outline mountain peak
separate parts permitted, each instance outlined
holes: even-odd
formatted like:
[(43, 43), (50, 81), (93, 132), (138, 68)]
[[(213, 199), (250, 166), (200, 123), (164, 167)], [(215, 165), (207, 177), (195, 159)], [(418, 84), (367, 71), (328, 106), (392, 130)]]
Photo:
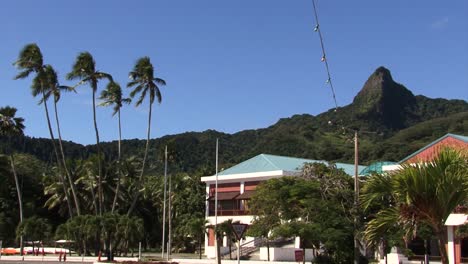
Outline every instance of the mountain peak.
[[(375, 99), (379, 98), (383, 96), (384, 90), (394, 89), (396, 83), (394, 81), (390, 72), (386, 67), (381, 66), (375, 70), (373, 74), (371, 74), (361, 90), (354, 99), (354, 102), (359, 103), (359, 101), (365, 101), (368, 99)], [(410, 92), (406, 88), (402, 87), (404, 89)], [(373, 98), (365, 98), (369, 96)]]
[(389, 70), (383, 66), (381, 66), (377, 68), (373, 74), (374, 75), (378, 75), (389, 76), (391, 79), (391, 74)]
[(406, 121), (407, 113), (412, 111), (416, 104), (416, 99), (412, 92), (402, 85), (393, 80), (390, 70), (382, 66), (375, 70), (373, 74), (371, 74), (361, 90), (353, 100), (353, 105), (355, 112), (359, 116), (372, 119), (384, 123), (391, 129), (399, 129), (406, 126), (407, 120)]

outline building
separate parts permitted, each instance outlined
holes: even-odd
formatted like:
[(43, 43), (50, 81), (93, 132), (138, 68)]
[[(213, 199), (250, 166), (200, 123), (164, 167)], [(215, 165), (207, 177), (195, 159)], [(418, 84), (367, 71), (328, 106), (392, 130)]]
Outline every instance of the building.
[[(449, 133), (439, 138), (403, 159), (397, 164), (390, 164), (382, 166), (382, 171), (392, 171), (401, 168), (400, 164), (418, 164), (432, 161), (443, 148), (451, 148), (459, 150), (468, 150), (468, 136), (457, 135)], [(457, 239), (454, 235), (457, 226), (468, 224), (467, 215), (458, 213), (459, 214), (453, 214), (447, 219), (446, 224), (448, 232), (447, 237), (449, 241), (447, 246), (450, 263), (461, 263), (461, 258), (463, 257), (468, 258), (468, 239)], [(431, 243), (431, 252), (438, 252), (436, 245), (436, 243)], [(460, 221), (459, 219), (465, 219)]]
[[(229, 219), (250, 225), (254, 218), (249, 211), (249, 201), (255, 191), (257, 185), (266, 180), (286, 176), (294, 176), (298, 174), (305, 163), (317, 162), (327, 164), (326, 161), (304, 159), (264, 154), (260, 154), (223, 171), (218, 174), (218, 197), (217, 223), (223, 222)], [(201, 177), (201, 181), (206, 183), (206, 218), (211, 225), (215, 225), (215, 188), (216, 176)], [(208, 235), (205, 240), (205, 253), (208, 258), (215, 258), (215, 239), (213, 229), (209, 229)], [(299, 247), (299, 239), (296, 239), (295, 246), (290, 252), (274, 252), (277, 256), (276, 260), (289, 260), (285, 254), (291, 254), (293, 259), (294, 249)], [(336, 163), (336, 167), (343, 170), (350, 175), (354, 174), (354, 164)], [(251, 247), (257, 246), (257, 238), (247, 237), (242, 243)], [(224, 239), (222, 252), (226, 252), (227, 241)], [(364, 170), (365, 166), (359, 166), (358, 171)]]
[(414, 164), (433, 160), (435, 156), (439, 153), (441, 149), (448, 147), (460, 150), (461, 149), (468, 149), (468, 136), (457, 135), (448, 133), (432, 142), (420, 149), (401, 160), (398, 164), (384, 165), (382, 168), (383, 171), (391, 171), (400, 168), (399, 164)]

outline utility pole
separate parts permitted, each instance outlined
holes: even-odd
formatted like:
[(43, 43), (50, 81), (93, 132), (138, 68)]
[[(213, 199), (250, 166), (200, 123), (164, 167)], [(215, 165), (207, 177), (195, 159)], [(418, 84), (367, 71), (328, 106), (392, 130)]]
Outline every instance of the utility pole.
[(217, 137), (216, 142), (216, 159), (215, 164), (216, 162), (215, 169), (215, 233), (214, 231), (215, 237), (215, 249), (216, 259), (216, 263), (219, 264), (221, 263), (219, 248), (218, 241), (217, 233), (218, 233), (217, 227), (218, 221), (217, 223), (218, 207), (218, 162), (219, 140)]
[(172, 247), (171, 248), (172, 240), (172, 189), (172, 175), (169, 175), (169, 181), (168, 200), (168, 225), (168, 237), (167, 256), (167, 260), (169, 261), (170, 257), (171, 259)]
[(355, 158), (354, 163), (355, 167), (354, 180), (354, 190), (355, 194), (354, 201), (354, 210), (355, 215), (354, 218), (354, 264), (359, 264), (360, 252), (359, 242), (358, 238), (358, 234), (359, 210), (359, 184), (358, 155), (358, 133), (359, 132), (355, 131), (354, 140), (354, 154)]
[(161, 258), (164, 259), (165, 249), (165, 235), (166, 215), (166, 204), (167, 184), (167, 144), (165, 147), (165, 159), (164, 178), (164, 183), (163, 208), (163, 221), (162, 240), (162, 253)]

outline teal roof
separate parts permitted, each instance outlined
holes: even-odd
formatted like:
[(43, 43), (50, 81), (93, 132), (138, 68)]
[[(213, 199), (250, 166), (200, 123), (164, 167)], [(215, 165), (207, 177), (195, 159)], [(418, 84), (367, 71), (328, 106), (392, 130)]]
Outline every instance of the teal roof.
[(449, 133), (441, 137), (430, 143), (424, 147), (415, 152), (401, 160), (399, 163), (402, 163), (413, 157), (432, 146), (444, 139), (448, 137), (450, 137), (455, 138), (462, 141), (466, 143), (468, 143), (468, 136), (465, 136), (454, 134)]
[[(238, 174), (249, 173), (262, 172), (282, 170), (285, 171), (296, 172), (300, 170), (305, 163), (317, 162), (319, 163), (328, 164), (328, 162), (320, 160), (315, 160), (282, 156), (279, 156), (267, 154), (260, 154), (225, 170), (219, 173), (220, 176), (225, 175)], [(337, 168), (342, 169), (349, 175), (354, 175), (354, 164), (336, 163)], [(364, 170), (365, 166), (359, 166), (358, 171)]]
[(449, 135), (460, 140), (465, 141), (463, 142), (468, 143), (468, 136), (465, 136), (453, 134), (448, 133), (450, 134), (446, 134)]
[(368, 166), (359, 173), (361, 175), (368, 176), (374, 173), (380, 174), (384, 172), (383, 171), (382, 167), (388, 165), (394, 165), (399, 163), (387, 161), (382, 161), (380, 162), (375, 162)]

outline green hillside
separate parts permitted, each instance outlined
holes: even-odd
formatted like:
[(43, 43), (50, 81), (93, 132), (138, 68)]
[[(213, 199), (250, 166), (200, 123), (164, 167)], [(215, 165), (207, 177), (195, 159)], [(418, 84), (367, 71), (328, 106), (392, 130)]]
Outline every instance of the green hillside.
[[(168, 144), (175, 169), (182, 172), (204, 171), (209, 174), (214, 172), (215, 139), (220, 138), (220, 167), (224, 168), (260, 153), (265, 153), (334, 161), (351, 162), (353, 158), (353, 131), (358, 130), (360, 134), (360, 163), (365, 164), (378, 160), (398, 161), (433, 140), (447, 133), (465, 134), (468, 129), (468, 102), (461, 100), (433, 99), (420, 95), (416, 96), (404, 86), (394, 81), (389, 70), (380, 66), (369, 78), (351, 104), (335, 110), (333, 109), (316, 116), (303, 114), (281, 119), (275, 124), (266, 128), (254, 130), (246, 130), (233, 134), (228, 134), (210, 130), (202, 132), (187, 132), (151, 140), (149, 156), (153, 171), (161, 172), (161, 160), (163, 147)], [(23, 137), (13, 139), (12, 146), (18, 151), (33, 155), (44, 161), (49, 162), (53, 160), (51, 144), (48, 139)], [(87, 158), (97, 150), (94, 145), (85, 146), (71, 142), (65, 142), (66, 156), (75, 159)], [(123, 153), (128, 157), (141, 157), (144, 147), (144, 140), (123, 140)], [(114, 159), (117, 152), (117, 142), (101, 143), (107, 159)], [(0, 144), (8, 144), (3, 138)]]

